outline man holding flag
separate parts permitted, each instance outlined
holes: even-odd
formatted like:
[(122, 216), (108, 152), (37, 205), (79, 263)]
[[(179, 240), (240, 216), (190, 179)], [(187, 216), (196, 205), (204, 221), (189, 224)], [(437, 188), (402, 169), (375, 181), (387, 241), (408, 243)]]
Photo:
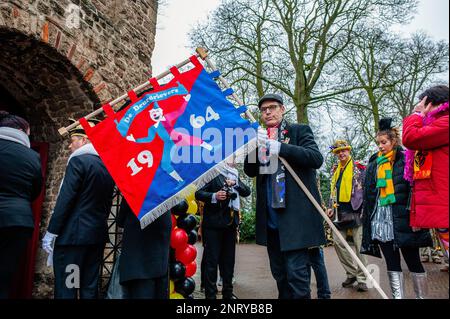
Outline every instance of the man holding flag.
[[(258, 104), (261, 114), (261, 118), (267, 128), (258, 130), (258, 150), (260, 157), (250, 153), (245, 162), (244, 171), (248, 176), (257, 178), (256, 237), (256, 243), (267, 246), (272, 274), (277, 283), (279, 299), (310, 298), (310, 256), (316, 256), (323, 259), (321, 253), (309, 254), (308, 249), (317, 249), (326, 242), (322, 218), (315, 210), (312, 204), (290, 174), (285, 174), (285, 167), (279, 161), (277, 156), (283, 157), (293, 168), (316, 199), (320, 201), (316, 180), (316, 170), (323, 164), (323, 158), (319, 150), (310, 127), (306, 125), (288, 124), (283, 115), (285, 110), (282, 97), (276, 94), (267, 94), (260, 99)], [(270, 162), (276, 161), (277, 167), (273, 170), (268, 170), (264, 165), (266, 155), (270, 156)]]

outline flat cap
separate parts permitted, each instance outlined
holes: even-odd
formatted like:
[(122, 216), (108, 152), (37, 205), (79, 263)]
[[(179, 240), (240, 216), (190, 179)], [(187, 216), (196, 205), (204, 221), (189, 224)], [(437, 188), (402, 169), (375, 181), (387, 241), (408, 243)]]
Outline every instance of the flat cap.
[(283, 100), (281, 96), (277, 94), (266, 94), (260, 99), (258, 103), (258, 107), (260, 108), (262, 103), (266, 101), (274, 101), (278, 102), (283, 105), (284, 105)]

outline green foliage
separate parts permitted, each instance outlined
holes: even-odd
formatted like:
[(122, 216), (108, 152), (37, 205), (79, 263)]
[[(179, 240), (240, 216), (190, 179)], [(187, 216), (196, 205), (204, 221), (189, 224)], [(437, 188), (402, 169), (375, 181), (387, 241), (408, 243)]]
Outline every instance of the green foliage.
[(256, 215), (255, 210), (250, 210), (252, 211), (243, 211), (242, 213), (241, 220), (241, 224), (239, 229), (240, 231), (240, 241), (243, 242), (251, 242), (255, 241), (256, 235)]
[(323, 204), (326, 206), (328, 205), (330, 197), (330, 180), (329, 176), (323, 173), (324, 172), (319, 172), (320, 184), (320, 191), (322, 195)]

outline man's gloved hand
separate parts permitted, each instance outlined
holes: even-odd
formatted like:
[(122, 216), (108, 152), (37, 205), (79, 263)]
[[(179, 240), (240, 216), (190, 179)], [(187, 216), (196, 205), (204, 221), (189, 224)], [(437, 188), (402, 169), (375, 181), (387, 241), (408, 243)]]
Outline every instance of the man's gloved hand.
[(258, 146), (260, 146), (265, 147), (267, 143), (268, 140), (268, 136), (267, 131), (263, 128), (259, 128), (257, 134), (257, 140)]
[(267, 141), (269, 149), (270, 155), (278, 155), (280, 151), (281, 145), (282, 144), (278, 141), (270, 139), (267, 140), (269, 141)]
[(45, 235), (42, 240), (42, 248), (49, 254), (51, 254), (53, 251), (54, 242), (56, 237), (58, 237), (58, 235), (53, 234), (47, 231)]

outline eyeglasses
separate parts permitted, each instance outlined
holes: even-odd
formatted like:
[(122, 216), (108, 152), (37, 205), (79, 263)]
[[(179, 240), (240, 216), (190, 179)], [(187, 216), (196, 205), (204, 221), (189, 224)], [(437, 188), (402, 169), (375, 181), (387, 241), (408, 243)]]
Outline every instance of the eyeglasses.
[(275, 111), (280, 105), (278, 104), (271, 104), (273, 105), (268, 105), (260, 108), (261, 113), (265, 113), (269, 110), (271, 112)]

